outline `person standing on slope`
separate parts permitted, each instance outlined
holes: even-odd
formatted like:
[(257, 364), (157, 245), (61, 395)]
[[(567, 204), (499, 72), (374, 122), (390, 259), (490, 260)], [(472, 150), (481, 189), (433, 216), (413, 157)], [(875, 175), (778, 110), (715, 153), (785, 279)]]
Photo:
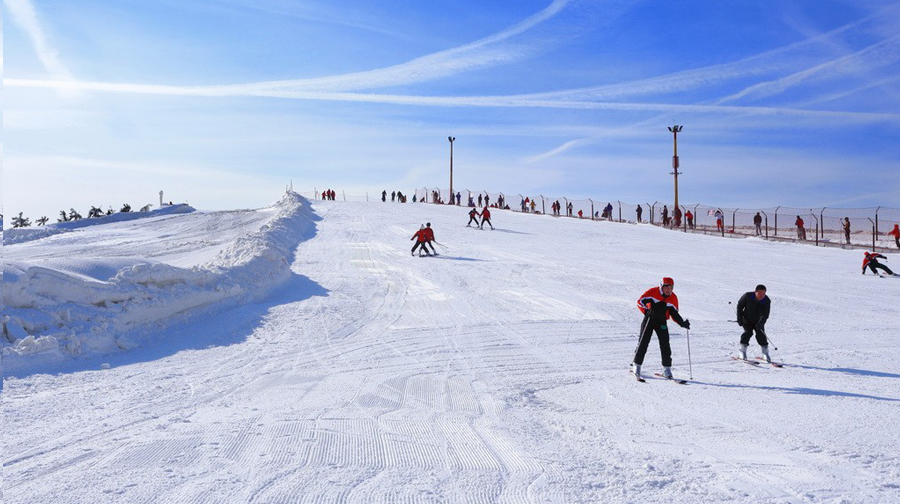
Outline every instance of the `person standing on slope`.
[(642, 222), (642, 213), (643, 211), (641, 205), (638, 205), (636, 209), (636, 212), (637, 222), (640, 223)]
[[(431, 253), (428, 255), (438, 255), (434, 247), (433, 242), (435, 242), (435, 238), (433, 230), (429, 221), (424, 229), (425, 241), (425, 245), (431, 248)], [(425, 252), (428, 253), (427, 247)], [(425, 246), (422, 247), (425, 248)]]
[(806, 240), (806, 231), (804, 226), (805, 224), (802, 218), (798, 215), (795, 221), (795, 223), (797, 230), (797, 235), (799, 240)]
[(898, 249), (900, 249), (900, 225), (896, 224), (895, 225), (893, 229), (893, 230), (888, 233), (889, 236), (893, 236), (895, 240), (895, 244)]
[(674, 280), (669, 277), (664, 277), (659, 287), (649, 288), (637, 301), (637, 307), (645, 315), (642, 323), (639, 338), (632, 365), (632, 373), (637, 377), (641, 377), (641, 368), (652, 334), (656, 332), (660, 347), (662, 364), (664, 368), (663, 377), (672, 378), (671, 368), (672, 362), (667, 321), (670, 317), (683, 327), (689, 330), (690, 322), (680, 316), (678, 309), (678, 300), (674, 292)]
[(757, 212), (755, 216), (753, 218), (754, 227), (755, 227), (756, 236), (761, 236), (762, 234), (761, 226), (762, 222), (762, 217), (760, 213), (761, 212)]
[(471, 225), (474, 221), (476, 228), (477, 226), (478, 228), (479, 224), (477, 217), (481, 215), (478, 212), (475, 208), (471, 208), (469, 213), (470, 221), (468, 222), (466, 227), (471, 227)]
[(881, 254), (865, 252), (865, 257), (862, 266), (862, 274), (865, 274), (867, 266), (875, 275), (879, 275), (877, 269), (882, 269), (889, 275), (895, 275), (892, 270), (878, 261), (879, 258), (887, 260), (887, 258)]
[(765, 324), (770, 314), (771, 301), (766, 294), (766, 287), (761, 284), (756, 286), (755, 290), (744, 294), (739, 300), (737, 306), (737, 322), (744, 330), (740, 338), (740, 356), (743, 360), (747, 360), (747, 349), (751, 335), (755, 332), (756, 339), (767, 362), (771, 362), (768, 347), (768, 341), (765, 332)]
[(427, 250), (425, 246), (426, 236), (425, 227), (426, 226), (422, 225), (419, 230), (415, 233), (411, 239), (416, 241), (411, 251), (411, 255), (415, 255), (416, 248), (420, 248), (419, 255), (422, 256), (423, 249), (427, 254)]
[(482, 221), (478, 228), (483, 229), (484, 223), (488, 223), (492, 230), (494, 229), (490, 220), (491, 214), (489, 209), (486, 205), (481, 212)]
[(851, 224), (848, 217), (845, 217), (842, 226), (844, 232), (846, 244), (848, 245), (850, 244)]

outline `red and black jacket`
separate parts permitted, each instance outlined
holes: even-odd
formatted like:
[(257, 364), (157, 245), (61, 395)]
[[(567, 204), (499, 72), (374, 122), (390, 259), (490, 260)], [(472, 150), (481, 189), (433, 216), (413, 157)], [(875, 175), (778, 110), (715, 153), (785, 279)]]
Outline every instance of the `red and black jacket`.
[(684, 325), (684, 321), (678, 311), (678, 297), (673, 293), (668, 296), (663, 295), (661, 287), (654, 287), (647, 290), (637, 301), (637, 307), (644, 315), (651, 318), (654, 322), (665, 323), (670, 317), (680, 325)]

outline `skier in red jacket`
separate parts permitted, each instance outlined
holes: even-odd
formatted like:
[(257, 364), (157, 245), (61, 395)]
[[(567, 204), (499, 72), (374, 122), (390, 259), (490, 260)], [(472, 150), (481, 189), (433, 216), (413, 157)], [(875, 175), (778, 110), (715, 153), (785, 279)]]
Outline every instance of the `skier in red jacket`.
[(426, 231), (426, 227), (422, 225), (419, 230), (415, 233), (411, 239), (416, 241), (411, 251), (411, 255), (415, 255), (416, 248), (422, 247), (419, 251), (419, 255), (422, 256), (422, 251), (428, 252), (425, 244), (427, 237)]
[(878, 270), (879, 268), (884, 270), (889, 275), (895, 275), (892, 270), (878, 261), (879, 258), (887, 260), (887, 258), (881, 254), (875, 253), (865, 252), (865, 255), (862, 266), (862, 274), (865, 274), (867, 266), (875, 275), (879, 275)]
[[(425, 238), (425, 245), (431, 248), (431, 253), (428, 255), (438, 255), (434, 247), (433, 242), (436, 242), (433, 229), (431, 227), (431, 222), (427, 222), (424, 230), (423, 230)], [(427, 254), (429, 250), (423, 246)]]
[(470, 227), (473, 222), (474, 222), (477, 228), (479, 224), (477, 217), (481, 215), (478, 212), (475, 208), (471, 208), (468, 214), (470, 218), (470, 219), (466, 227)]
[(480, 225), (479, 226), (480, 229), (483, 229), (484, 222), (488, 223), (492, 230), (494, 229), (490, 220), (491, 215), (490, 211), (488, 207), (484, 207), (481, 213), (482, 220)]
[(661, 282), (660, 286), (648, 289), (637, 301), (637, 307), (644, 315), (637, 347), (634, 355), (632, 372), (636, 377), (641, 378), (641, 367), (653, 332), (656, 332), (660, 347), (662, 364), (664, 368), (663, 377), (672, 378), (671, 368), (672, 362), (667, 321), (670, 317), (684, 328), (690, 329), (690, 321), (682, 318), (678, 311), (678, 300), (673, 291), (675, 283), (671, 277), (664, 277)]

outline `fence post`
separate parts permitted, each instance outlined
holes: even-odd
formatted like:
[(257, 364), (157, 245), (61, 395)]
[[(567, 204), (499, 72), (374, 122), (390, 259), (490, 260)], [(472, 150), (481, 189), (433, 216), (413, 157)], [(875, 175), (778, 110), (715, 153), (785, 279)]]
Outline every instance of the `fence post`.
[(621, 222), (622, 222), (622, 218), (621, 201), (619, 200), (617, 200), (618, 212), (619, 217), (618, 221)]
[(594, 205), (593, 200), (589, 198), (589, 200), (591, 203), (591, 220), (594, 220)]
[(775, 223), (774, 234), (777, 238), (778, 218), (778, 211), (781, 207), (779, 205), (777, 208), (776, 206), (774, 217), (775, 217), (774, 221)]
[(736, 213), (739, 209), (736, 208), (733, 212), (732, 232), (733, 233), (735, 233), (735, 219)]
[(544, 195), (540, 195), (542, 200), (542, 214), (546, 215), (545, 204), (545, 197), (542, 196)]
[(765, 216), (765, 229), (766, 227), (765, 234), (765, 238), (767, 241), (769, 237), (768, 234), (768, 217), (766, 212), (762, 210), (759, 211)]
[(811, 210), (810, 216), (814, 219), (816, 220), (816, 234), (815, 245), (818, 246), (819, 242), (819, 224), (820, 224), (818, 219), (812, 211)]
[(654, 221), (655, 207), (658, 202), (659, 201), (655, 201), (651, 207), (650, 206), (651, 211), (650, 216), (650, 223), (651, 225), (654, 224)]
[(683, 204), (681, 207), (682, 213), (683, 229), (686, 234), (687, 231), (687, 219), (685, 215), (686, 215), (686, 208)]
[(881, 207), (880, 206), (876, 208), (874, 226), (875, 224), (875, 230), (876, 236), (879, 232), (879, 218), (878, 214), (879, 212)]
[(875, 237), (878, 233), (878, 228), (875, 224), (875, 221), (868, 217), (866, 217), (872, 224), (872, 252), (876, 252), (875, 247)]

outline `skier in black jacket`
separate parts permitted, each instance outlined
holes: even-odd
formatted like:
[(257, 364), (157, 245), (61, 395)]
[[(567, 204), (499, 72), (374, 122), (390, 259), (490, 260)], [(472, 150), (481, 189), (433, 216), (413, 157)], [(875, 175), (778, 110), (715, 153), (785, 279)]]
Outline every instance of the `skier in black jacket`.
[(740, 338), (741, 358), (747, 361), (747, 349), (751, 335), (755, 332), (756, 339), (767, 362), (771, 362), (768, 350), (768, 342), (765, 332), (765, 324), (770, 314), (770, 300), (766, 294), (766, 287), (761, 284), (756, 286), (755, 290), (744, 294), (737, 303), (737, 322), (745, 329)]
[(479, 228), (479, 223), (477, 218), (475, 217), (479, 217), (482, 215), (474, 208), (472, 208), (469, 213), (470, 220), (466, 227), (469, 227), (474, 222), (477, 228), (478, 226)]

